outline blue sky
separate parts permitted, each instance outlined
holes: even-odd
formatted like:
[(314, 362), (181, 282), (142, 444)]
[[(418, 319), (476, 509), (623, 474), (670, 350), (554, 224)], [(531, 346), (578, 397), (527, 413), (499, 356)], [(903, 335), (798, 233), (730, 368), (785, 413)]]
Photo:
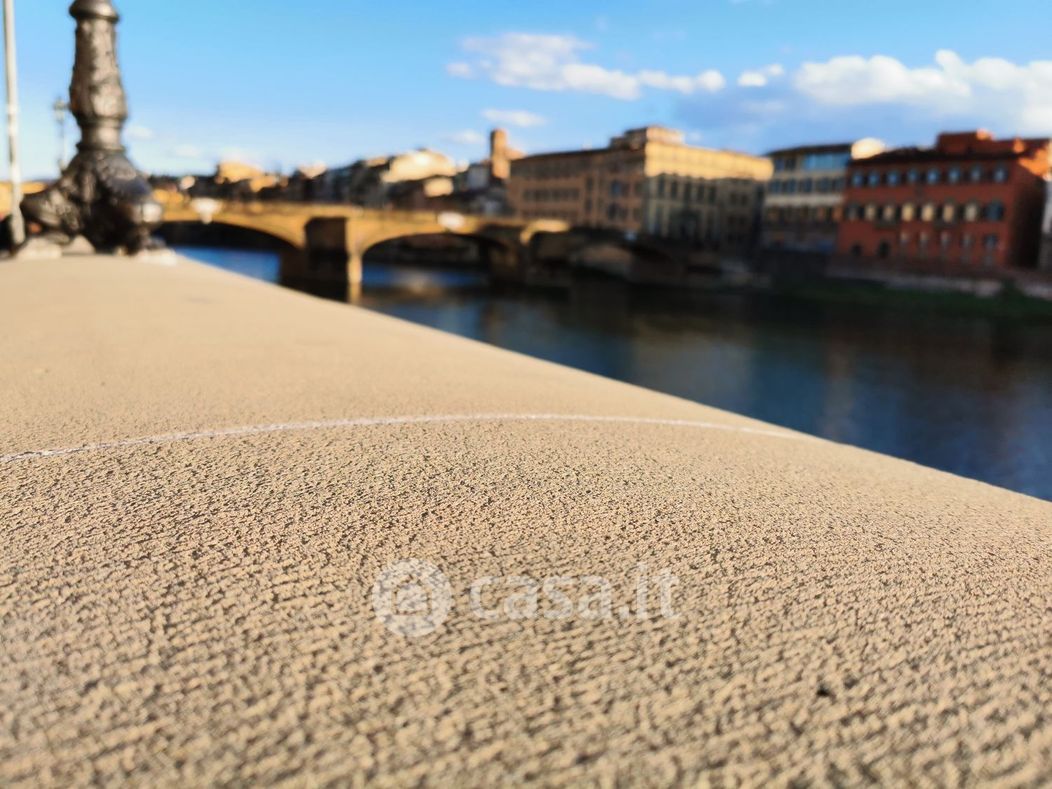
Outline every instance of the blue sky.
[[(875, 136), (894, 144), (928, 143), (939, 129), (984, 126), (999, 134), (1052, 135), (1052, 60), (1048, 60), (1051, 25), (1048, 0), (888, 0), (873, 4), (846, 0), (573, 0), (418, 2), (346, 0), (117, 0), (122, 15), (120, 51), (132, 113), (127, 135), (134, 161), (148, 170), (179, 172), (208, 170), (220, 158), (239, 158), (285, 169), (308, 163), (342, 164), (359, 157), (430, 145), (465, 161), (485, 155), (484, 136), (496, 119), (508, 126), (514, 143), (530, 152), (601, 144), (624, 128), (656, 122), (683, 128), (694, 143), (761, 153), (777, 146)], [(49, 105), (67, 89), (73, 51), (68, 0), (16, 0), (26, 173), (34, 177), (53, 173), (57, 143)]]

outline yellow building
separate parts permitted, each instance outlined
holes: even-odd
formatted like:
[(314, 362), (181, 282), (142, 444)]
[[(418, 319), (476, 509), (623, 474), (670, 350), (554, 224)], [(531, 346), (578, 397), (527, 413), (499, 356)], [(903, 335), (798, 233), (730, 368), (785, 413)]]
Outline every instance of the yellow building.
[(533, 155), (512, 162), (508, 185), (509, 201), (515, 213), (526, 219), (545, 218), (560, 219), (579, 226), (604, 228), (690, 241), (715, 250), (730, 252), (743, 251), (752, 244), (758, 224), (765, 184), (774, 169), (769, 159), (736, 152), (706, 149), (685, 144), (682, 132), (652, 125), (632, 130), (612, 139), (607, 148)]
[(214, 180), (217, 185), (226, 186), (243, 185), (249, 192), (256, 193), (263, 189), (273, 187), (278, 184), (279, 179), (276, 175), (268, 173), (255, 165), (234, 161), (222, 161), (217, 166)]

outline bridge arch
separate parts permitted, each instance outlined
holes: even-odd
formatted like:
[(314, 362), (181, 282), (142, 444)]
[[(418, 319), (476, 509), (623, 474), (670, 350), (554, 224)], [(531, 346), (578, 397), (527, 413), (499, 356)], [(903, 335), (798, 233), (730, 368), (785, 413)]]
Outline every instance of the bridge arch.
[(446, 238), (471, 242), (480, 249), (490, 253), (497, 250), (501, 261), (509, 259), (515, 252), (514, 247), (507, 241), (482, 232), (454, 232), (444, 229), (440, 229), (432, 232), (417, 230), (399, 233), (395, 232), (377, 235), (364, 240), (358, 248), (357, 253), (363, 261), (369, 253), (388, 243), (436, 238)]
[(275, 247), (282, 251), (286, 251), (303, 248), (294, 235), (279, 228), (262, 227), (251, 223), (235, 221), (227, 221), (223, 218), (215, 218), (208, 222), (196, 218), (194, 219), (183, 219), (165, 220), (161, 227), (161, 236), (166, 235), (166, 231), (177, 230), (181, 228), (194, 227), (205, 229), (214, 227), (219, 228), (231, 228), (241, 231), (245, 231), (256, 237), (269, 239)]

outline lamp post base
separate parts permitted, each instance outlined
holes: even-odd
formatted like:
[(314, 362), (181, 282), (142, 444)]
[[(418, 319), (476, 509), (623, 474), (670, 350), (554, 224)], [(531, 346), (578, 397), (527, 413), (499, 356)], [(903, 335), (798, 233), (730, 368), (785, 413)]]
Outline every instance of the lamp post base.
[(82, 235), (99, 251), (123, 250), (132, 254), (155, 246), (150, 233), (162, 223), (163, 209), (153, 198), (149, 184), (128, 159), (121, 141), (121, 130), (127, 117), (127, 107), (116, 55), (116, 25), (119, 18), (110, 0), (75, 0), (69, 11), (76, 20), (76, 53), (70, 92), (70, 109), (82, 130), (78, 152), (57, 181), (46, 190), (22, 200), (23, 212), (34, 232), (60, 242)]

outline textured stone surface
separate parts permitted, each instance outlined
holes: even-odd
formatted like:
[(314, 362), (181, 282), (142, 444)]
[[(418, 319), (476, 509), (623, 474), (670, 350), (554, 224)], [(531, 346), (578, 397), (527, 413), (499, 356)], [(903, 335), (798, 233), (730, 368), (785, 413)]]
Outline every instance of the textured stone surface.
[[(213, 783), (491, 784), (502, 781), (756, 784), (798, 782), (1038, 783), (1052, 781), (1052, 505), (848, 447), (815, 440), (714, 410), (186, 263), (170, 266), (101, 258), (0, 265), (0, 783), (38, 785), (131, 782), (150, 786)], [(675, 618), (482, 620), (469, 609), (467, 588), (478, 576), (605, 576), (617, 602), (631, 601), (637, 563), (676, 573)], [(385, 566), (408, 557), (433, 562), (451, 581), (454, 607), (438, 631), (414, 639), (389, 633), (372, 612), (372, 583)], [(491, 418), (492, 414), (563, 414), (704, 423)], [(413, 416), (410, 421), (306, 426), (296, 422)]]

